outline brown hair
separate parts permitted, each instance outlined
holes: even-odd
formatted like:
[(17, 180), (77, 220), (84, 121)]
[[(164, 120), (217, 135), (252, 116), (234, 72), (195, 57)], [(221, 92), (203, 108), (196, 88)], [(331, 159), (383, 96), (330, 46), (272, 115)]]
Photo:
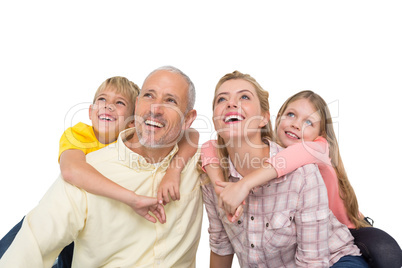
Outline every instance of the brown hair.
[[(215, 95), (213, 101), (213, 109), (215, 108), (216, 100), (216, 93), (222, 84), (227, 81), (237, 79), (241, 79), (247, 81), (253, 85), (260, 103), (260, 107), (263, 112), (269, 112), (269, 103), (268, 99), (269, 97), (269, 93), (263, 89), (259, 83), (252, 77), (248, 74), (244, 74), (238, 71), (234, 71), (223, 76), (218, 82), (215, 88)], [(218, 135), (217, 139), (218, 151), (218, 156), (221, 161), (227, 162), (228, 156), (228, 152), (225, 146), (225, 141), (224, 143), (223, 138)], [(261, 129), (261, 139), (267, 139), (272, 140), (273, 137), (271, 121), (267, 121), (269, 122)], [(228, 176), (228, 167), (227, 163), (225, 165), (221, 165), (222, 167), (225, 180), (227, 180)]]
[(365, 227), (369, 226), (364, 220), (360, 214), (356, 195), (348, 179), (340, 153), (338, 144), (333, 126), (332, 116), (331, 115), (327, 104), (322, 97), (312, 91), (306, 90), (307, 91), (302, 91), (288, 98), (279, 110), (276, 120), (276, 124), (275, 133), (277, 133), (277, 129), (281, 119), (281, 117), (290, 103), (302, 99), (307, 99), (316, 109), (321, 118), (320, 125), (320, 136), (324, 137), (328, 141), (329, 147), (329, 155), (331, 159), (331, 163), (336, 173), (338, 180), (340, 196), (343, 201), (349, 218), (356, 228)]

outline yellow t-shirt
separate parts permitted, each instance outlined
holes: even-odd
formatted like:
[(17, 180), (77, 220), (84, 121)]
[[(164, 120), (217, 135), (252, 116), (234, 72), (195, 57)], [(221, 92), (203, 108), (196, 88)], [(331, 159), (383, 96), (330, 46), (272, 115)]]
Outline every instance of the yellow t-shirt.
[(84, 123), (80, 122), (74, 126), (67, 129), (63, 134), (60, 139), (59, 146), (59, 160), (62, 153), (69, 149), (77, 149), (83, 151), (85, 155), (89, 153), (100, 149), (105, 147), (110, 144), (103, 144), (97, 140), (94, 132), (92, 127)]

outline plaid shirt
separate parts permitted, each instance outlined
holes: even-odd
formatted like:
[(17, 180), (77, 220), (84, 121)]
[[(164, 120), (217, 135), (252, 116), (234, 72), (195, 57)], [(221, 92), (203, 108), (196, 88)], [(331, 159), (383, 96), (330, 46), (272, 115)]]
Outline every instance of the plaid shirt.
[[(272, 181), (268, 184), (256, 188), (247, 198), (242, 217), (236, 223), (231, 223), (227, 220), (225, 212), (218, 207), (218, 199), (211, 184), (206, 184), (202, 186), (204, 202), (209, 219), (210, 246), (212, 251), (219, 255), (227, 255), (236, 253), (241, 267), (330, 267), (342, 257), (346, 255), (360, 255), (360, 251), (354, 244), (354, 240), (347, 227), (339, 222), (329, 209), (326, 188), (318, 169), (315, 165), (306, 165), (287, 175)], [(230, 172), (229, 181), (235, 182), (242, 178), (230, 162)], [(270, 148), (271, 156), (283, 149), (276, 144), (270, 141)]]

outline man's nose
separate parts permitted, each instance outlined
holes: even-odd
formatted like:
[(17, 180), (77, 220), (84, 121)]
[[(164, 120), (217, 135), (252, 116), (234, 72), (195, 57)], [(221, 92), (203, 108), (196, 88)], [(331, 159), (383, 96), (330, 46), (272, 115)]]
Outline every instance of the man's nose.
[(154, 102), (151, 106), (151, 112), (154, 114), (163, 114), (164, 112), (164, 107), (165, 105), (161, 102), (155, 101), (157, 102)]

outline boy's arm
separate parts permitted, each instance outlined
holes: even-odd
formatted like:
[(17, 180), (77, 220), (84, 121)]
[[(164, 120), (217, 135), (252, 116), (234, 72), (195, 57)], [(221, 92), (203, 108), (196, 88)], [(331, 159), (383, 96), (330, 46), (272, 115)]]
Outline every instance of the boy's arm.
[(169, 195), (173, 201), (180, 200), (180, 183), (181, 173), (184, 168), (188, 162), (194, 155), (197, 151), (198, 147), (199, 134), (197, 130), (190, 128), (184, 132), (184, 134), (178, 144), (179, 149), (176, 155), (172, 159), (160, 184), (158, 188), (157, 199), (161, 204), (162, 202), (165, 204), (170, 202)]
[(233, 258), (234, 254), (227, 255), (223, 256), (221, 256), (211, 251), (210, 256), (210, 268), (230, 268), (232, 265)]
[(161, 223), (165, 223), (165, 214), (162, 206), (157, 203), (157, 199), (138, 195), (131, 191), (110, 180), (101, 174), (94, 168), (86, 162), (85, 154), (81, 151), (76, 149), (68, 149), (61, 154), (60, 159), (60, 168), (63, 179), (69, 183), (81, 188), (90, 193), (110, 198), (124, 203), (131, 207), (138, 214), (148, 220), (155, 223), (157, 221), (148, 212), (152, 211)]

